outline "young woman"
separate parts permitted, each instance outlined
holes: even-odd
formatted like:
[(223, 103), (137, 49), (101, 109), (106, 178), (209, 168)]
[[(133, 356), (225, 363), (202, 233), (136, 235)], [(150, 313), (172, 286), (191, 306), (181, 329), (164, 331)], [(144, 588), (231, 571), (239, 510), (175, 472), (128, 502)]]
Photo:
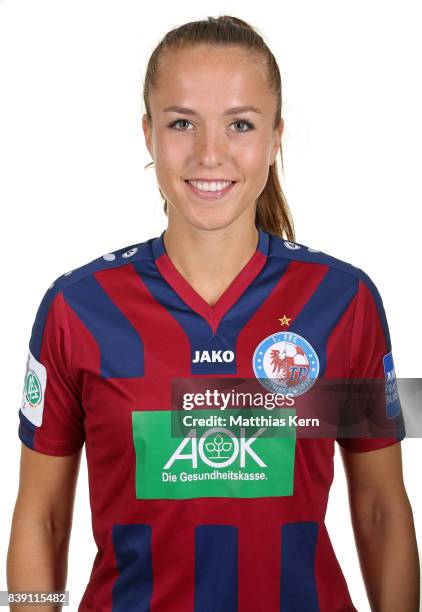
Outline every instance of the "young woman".
[(273, 414), (304, 407), (317, 378), (380, 379), (394, 375), (389, 334), (381, 299), (375, 285), (362, 270), (294, 241), (293, 223), (277, 176), (276, 159), (283, 131), (280, 76), (277, 63), (259, 34), (243, 21), (227, 16), (186, 24), (169, 32), (151, 55), (145, 78), (143, 127), (169, 223), (160, 236), (110, 253), (58, 278), (45, 293), (32, 330), (19, 431), (22, 447), (20, 487), (15, 509), (8, 560), (8, 590), (64, 590), (74, 494), (81, 449), (85, 442), (94, 536), (98, 551), (79, 611), (271, 612), (356, 611), (323, 522), (333, 473), (334, 440), (339, 443), (348, 481), (353, 525), (363, 576), (373, 611), (416, 612), (418, 608), (419, 567), (412, 513), (403, 482), (400, 442), (405, 433), (399, 428), (388, 437), (321, 437), (245, 435), (244, 430), (214, 420), (198, 431), (188, 420), (187, 431), (176, 436), (174, 415), (182, 397), (189, 418), (222, 412), (223, 389), (236, 392), (235, 380), (241, 378), (262, 391), (286, 392), (290, 404), (276, 408)]

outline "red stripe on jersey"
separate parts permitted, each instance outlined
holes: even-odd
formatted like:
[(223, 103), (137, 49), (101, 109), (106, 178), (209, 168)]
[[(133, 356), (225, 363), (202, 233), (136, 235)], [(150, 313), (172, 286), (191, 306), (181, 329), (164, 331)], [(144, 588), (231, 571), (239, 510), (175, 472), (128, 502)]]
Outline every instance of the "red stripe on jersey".
[(69, 329), (68, 323), (66, 319), (65, 304), (62, 293), (58, 293), (52, 303), (45, 322), (42, 339), (39, 360), (45, 367), (48, 373), (44, 402), (44, 410), (42, 427), (36, 427), (34, 434), (34, 450), (50, 454), (70, 454), (78, 449), (83, 443), (85, 435), (81, 424), (83, 420), (83, 409), (79, 399), (80, 390), (76, 381), (71, 372), (71, 351)]

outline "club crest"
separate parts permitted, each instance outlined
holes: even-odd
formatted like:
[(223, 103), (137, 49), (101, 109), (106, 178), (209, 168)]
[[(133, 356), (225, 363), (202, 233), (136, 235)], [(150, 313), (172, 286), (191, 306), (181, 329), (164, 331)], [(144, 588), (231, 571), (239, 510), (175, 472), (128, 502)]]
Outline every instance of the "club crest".
[(308, 391), (318, 377), (320, 366), (318, 356), (315, 350), (307, 340), (300, 335), (287, 331), (281, 331), (273, 334), (262, 340), (256, 348), (253, 357), (253, 367), (255, 375), (260, 381), (263, 386), (274, 393), (287, 393), (298, 396)]

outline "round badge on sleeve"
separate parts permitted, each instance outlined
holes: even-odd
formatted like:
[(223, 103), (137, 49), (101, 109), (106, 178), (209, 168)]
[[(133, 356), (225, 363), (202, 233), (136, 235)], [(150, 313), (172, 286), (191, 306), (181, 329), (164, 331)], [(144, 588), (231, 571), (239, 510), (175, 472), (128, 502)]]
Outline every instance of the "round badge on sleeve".
[(311, 388), (318, 376), (320, 368), (319, 359), (315, 350), (307, 340), (298, 334), (288, 331), (280, 331), (267, 337), (259, 343), (255, 350), (252, 361), (255, 375), (263, 386), (274, 393), (289, 393), (295, 396), (302, 395)]
[(47, 381), (47, 370), (45, 366), (37, 360), (29, 349), (26, 368), (21, 410), (23, 415), (34, 425), (38, 427), (42, 425), (45, 393)]

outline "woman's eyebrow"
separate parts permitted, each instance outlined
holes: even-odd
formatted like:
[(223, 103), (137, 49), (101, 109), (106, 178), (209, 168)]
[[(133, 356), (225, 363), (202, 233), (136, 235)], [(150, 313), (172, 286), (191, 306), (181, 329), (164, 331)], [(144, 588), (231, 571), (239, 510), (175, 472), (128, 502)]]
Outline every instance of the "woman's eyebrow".
[[(226, 115), (236, 114), (249, 111), (257, 113), (262, 114), (261, 110), (251, 105), (242, 106), (234, 107), (228, 109), (223, 113)], [(191, 115), (200, 115), (195, 110), (185, 107), (174, 105), (175, 106), (170, 106), (163, 109), (163, 112), (174, 112), (182, 114)]]

